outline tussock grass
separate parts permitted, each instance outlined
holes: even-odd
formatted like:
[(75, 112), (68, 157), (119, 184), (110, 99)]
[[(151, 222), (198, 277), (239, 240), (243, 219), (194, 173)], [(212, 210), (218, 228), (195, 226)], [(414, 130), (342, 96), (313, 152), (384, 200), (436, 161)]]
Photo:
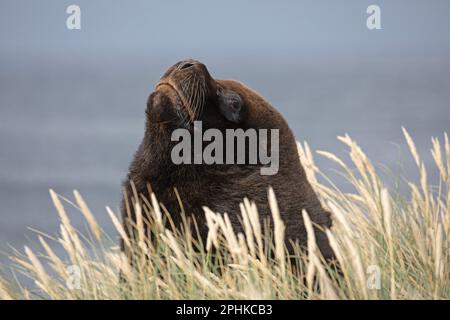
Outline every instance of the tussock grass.
[[(152, 194), (149, 199), (134, 195), (137, 220), (135, 238), (128, 238), (116, 213), (107, 207), (107, 212), (133, 261), (132, 268), (127, 256), (118, 249), (117, 240), (108, 239), (79, 193), (74, 194), (75, 202), (90, 229), (90, 236), (83, 235), (72, 226), (60, 197), (54, 191), (50, 192), (61, 222), (59, 235), (55, 237), (37, 234), (42, 250), (36, 253), (26, 246), (23, 252), (15, 250), (10, 257), (18, 270), (34, 280), (37, 290), (24, 288), (5, 278), (0, 278), (0, 299), (31, 299), (38, 298), (61, 299), (446, 299), (450, 298), (449, 242), (450, 228), (450, 145), (446, 133), (442, 142), (433, 137), (431, 153), (441, 182), (436, 186), (430, 186), (427, 179), (427, 170), (408, 132), (402, 129), (420, 176), (419, 184), (407, 180), (408, 192), (403, 198), (388, 188), (381, 180), (374, 166), (356, 143), (348, 135), (338, 138), (348, 147), (351, 163), (346, 163), (331, 153), (321, 151), (317, 152), (339, 165), (343, 174), (355, 189), (350, 193), (342, 192), (328, 179), (326, 184), (320, 183), (316, 176), (323, 175), (315, 165), (311, 151), (307, 144), (298, 144), (298, 150), (309, 179), (325, 206), (333, 213), (334, 223), (332, 230), (326, 230), (340, 266), (339, 274), (325, 263), (315, 243), (313, 228), (307, 212), (301, 212), (308, 232), (308, 254), (298, 250), (295, 257), (289, 257), (284, 244), (284, 225), (280, 218), (275, 192), (269, 189), (270, 206), (274, 220), (274, 232), (263, 239), (266, 226), (260, 224), (256, 205), (245, 198), (240, 207), (244, 233), (235, 234), (227, 215), (204, 208), (209, 231), (207, 242), (202, 244), (190, 226), (195, 222), (186, 217), (183, 228), (174, 231), (165, 227), (171, 224), (170, 215)], [(66, 257), (59, 257), (51, 248), (50, 241), (56, 241), (64, 250)], [(144, 224), (150, 224), (153, 241), (144, 232)]]

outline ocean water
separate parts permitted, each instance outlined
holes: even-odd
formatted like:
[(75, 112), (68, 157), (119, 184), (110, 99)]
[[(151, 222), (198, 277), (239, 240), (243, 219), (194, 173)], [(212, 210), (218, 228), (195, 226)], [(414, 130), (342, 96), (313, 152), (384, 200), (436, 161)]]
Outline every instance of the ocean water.
[[(175, 56), (153, 55), (140, 55), (74, 59), (39, 57), (3, 57), (0, 72), (0, 250), (10, 252), (9, 245), (22, 250), (24, 245), (39, 247), (34, 229), (53, 235), (59, 231), (59, 222), (48, 193), (49, 187), (72, 201), (74, 188), (83, 195), (105, 231), (116, 237), (105, 209), (108, 204), (118, 214), (121, 191), (121, 183), (126, 174), (128, 165), (143, 135), (145, 102), (155, 83), (166, 68), (176, 61)], [(446, 56), (422, 56), (411, 58), (396, 56), (365, 59), (318, 57), (277, 59), (262, 56), (257, 58), (208, 56), (198, 58), (207, 64), (213, 77), (238, 79), (259, 92), (282, 112), (299, 141), (307, 140), (313, 150), (327, 150), (347, 159), (345, 146), (336, 140), (336, 136), (348, 133), (359, 142), (380, 171), (384, 171), (386, 166), (395, 173), (401, 169), (417, 178), (413, 165), (402, 136), (401, 126), (405, 126), (416, 140), (419, 151), (426, 154), (425, 161), (430, 164), (431, 136), (442, 137), (444, 131), (450, 132), (450, 64)], [(333, 172), (331, 163), (316, 155), (317, 162), (324, 172), (337, 179), (338, 185), (345, 189), (350, 187)], [(86, 230), (81, 214), (67, 204), (71, 220), (76, 227)], [(437, 175), (430, 174), (430, 180), (435, 179)], [(1, 255), (0, 263), (8, 259)]]

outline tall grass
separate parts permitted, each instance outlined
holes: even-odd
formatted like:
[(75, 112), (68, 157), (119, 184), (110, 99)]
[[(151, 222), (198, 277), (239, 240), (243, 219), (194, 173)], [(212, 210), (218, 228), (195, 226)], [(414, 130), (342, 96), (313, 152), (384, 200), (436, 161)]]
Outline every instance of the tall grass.
[[(339, 273), (324, 262), (316, 245), (312, 225), (307, 212), (299, 212), (299, 220), (302, 215), (308, 232), (307, 254), (299, 249), (295, 257), (289, 256), (284, 245), (284, 225), (280, 218), (274, 190), (269, 190), (269, 200), (274, 222), (273, 234), (263, 237), (266, 226), (260, 224), (256, 205), (245, 198), (240, 206), (243, 234), (234, 232), (227, 214), (216, 213), (204, 207), (209, 233), (207, 242), (202, 244), (191, 226), (193, 221), (186, 217), (183, 228), (165, 228), (171, 224), (170, 215), (152, 194), (149, 199), (135, 195), (136, 223), (136, 238), (128, 237), (117, 215), (108, 207), (107, 212), (133, 261), (133, 268), (127, 256), (118, 249), (116, 240), (112, 240), (104, 233), (81, 196), (75, 191), (74, 198), (90, 229), (90, 235), (83, 235), (73, 227), (63, 205), (62, 198), (54, 192), (50, 192), (61, 222), (59, 235), (54, 238), (43, 234), (37, 234), (43, 250), (36, 252), (25, 246), (24, 252), (14, 251), (10, 257), (18, 270), (34, 280), (37, 289), (30, 290), (7, 278), (0, 278), (0, 299), (28, 299), (39, 298), (62, 299), (446, 299), (450, 298), (449, 242), (450, 228), (450, 145), (446, 134), (443, 143), (433, 137), (431, 151), (440, 179), (438, 186), (430, 186), (427, 179), (427, 169), (407, 131), (402, 129), (420, 176), (419, 184), (406, 180), (408, 194), (402, 197), (383, 183), (373, 165), (357, 144), (347, 135), (339, 138), (349, 149), (351, 163), (346, 163), (331, 153), (319, 151), (319, 155), (329, 159), (341, 167), (341, 171), (355, 190), (350, 193), (341, 191), (319, 171), (314, 162), (310, 149), (306, 143), (297, 147), (309, 179), (325, 206), (333, 213), (334, 223), (333, 229), (326, 231), (339, 263)], [(49, 244), (51, 240), (64, 248), (65, 258), (58, 256)], [(150, 240), (144, 230), (146, 223), (150, 226), (154, 242)], [(321, 175), (327, 183), (322, 183), (316, 178)]]

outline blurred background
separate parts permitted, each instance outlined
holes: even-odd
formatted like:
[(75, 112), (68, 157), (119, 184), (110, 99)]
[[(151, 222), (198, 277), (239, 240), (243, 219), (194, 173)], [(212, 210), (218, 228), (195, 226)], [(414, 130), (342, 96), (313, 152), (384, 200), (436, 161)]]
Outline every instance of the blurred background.
[[(347, 133), (355, 138), (380, 170), (390, 169), (394, 174), (412, 169), (413, 165), (402, 136), (401, 126), (405, 126), (416, 141), (419, 151), (429, 153), (431, 136), (440, 136), (450, 129), (450, 1), (364, 1), (194, 1), (39, 1), (1, 0), (0, 5), (0, 250), (8, 250), (8, 244), (21, 250), (24, 244), (36, 246), (36, 236), (28, 227), (55, 235), (59, 223), (48, 193), (50, 187), (71, 200), (73, 188), (79, 190), (107, 232), (113, 231), (105, 210), (107, 204), (118, 212), (122, 184), (128, 165), (143, 135), (145, 103), (157, 80), (169, 66), (181, 59), (194, 58), (206, 63), (213, 77), (221, 79), (238, 79), (259, 92), (282, 112), (299, 140), (306, 140), (312, 148), (330, 151), (346, 159), (346, 149), (335, 137)], [(371, 3), (381, 6), (381, 30), (367, 30), (367, 8)], [(81, 30), (68, 30), (66, 7), (75, 3), (81, 7)], [(331, 163), (316, 156), (316, 160), (325, 173), (335, 177)], [(73, 223), (83, 229), (81, 214), (74, 212), (71, 216)], [(342, 188), (346, 188), (345, 181), (337, 179)], [(0, 262), (7, 261), (2, 254)], [(432, 159), (426, 154), (425, 161)]]

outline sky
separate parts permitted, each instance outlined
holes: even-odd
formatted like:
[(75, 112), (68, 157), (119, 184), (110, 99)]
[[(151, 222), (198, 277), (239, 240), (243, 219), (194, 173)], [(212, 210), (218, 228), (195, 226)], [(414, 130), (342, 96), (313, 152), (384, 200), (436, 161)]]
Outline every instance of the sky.
[[(61, 55), (83, 57), (98, 54), (115, 54), (135, 52), (183, 52), (190, 53), (210, 51), (233, 55), (254, 54), (261, 50), (265, 52), (313, 55), (321, 54), (350, 55), (369, 53), (406, 53), (412, 50), (427, 53), (445, 50), (450, 51), (450, 37), (446, 34), (450, 29), (450, 1), (419, 1), (415, 0), (377, 1), (356, 0), (342, 1), (207, 1), (107, 1), (103, 0), (89, 1), (67, 1), (45, 0), (41, 1), (3, 0), (0, 5), (0, 23), (1, 55), (26, 55), (39, 54), (48, 56)], [(83, 29), (75, 32), (66, 29), (65, 22), (67, 17), (66, 8), (72, 4), (80, 5)], [(369, 4), (377, 4), (381, 7), (382, 30), (369, 31), (366, 26), (366, 10)]]

